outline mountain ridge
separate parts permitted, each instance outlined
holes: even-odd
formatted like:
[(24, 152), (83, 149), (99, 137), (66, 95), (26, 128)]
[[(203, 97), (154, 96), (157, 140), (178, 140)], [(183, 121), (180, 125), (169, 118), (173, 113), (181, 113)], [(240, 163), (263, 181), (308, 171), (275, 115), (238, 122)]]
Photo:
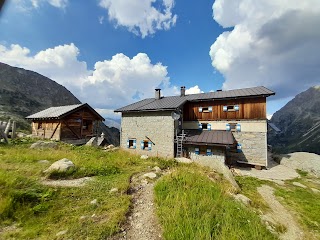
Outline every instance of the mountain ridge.
[[(79, 99), (71, 93), (68, 89), (47, 77), (36, 72), (8, 65), (0, 62), (0, 120), (5, 121), (9, 119), (16, 120), (18, 129), (23, 130), (30, 129), (30, 123), (24, 118), (27, 116), (45, 109), (51, 107), (77, 104), (81, 103)], [(115, 145), (119, 145), (119, 130), (115, 128), (110, 128), (102, 124), (102, 129), (107, 137), (107, 140)]]
[(272, 145), (275, 152), (282, 153), (286, 153), (302, 151), (320, 154), (320, 86), (314, 86), (305, 91), (298, 94), (282, 108), (276, 112), (275, 112), (270, 121), (280, 128), (281, 132), (277, 134), (270, 132), (268, 138), (268, 142)]

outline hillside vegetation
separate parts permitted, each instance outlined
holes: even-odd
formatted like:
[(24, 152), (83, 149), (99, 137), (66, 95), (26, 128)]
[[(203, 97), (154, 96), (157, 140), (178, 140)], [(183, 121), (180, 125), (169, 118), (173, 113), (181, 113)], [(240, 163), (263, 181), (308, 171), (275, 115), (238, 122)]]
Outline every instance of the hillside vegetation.
[[(257, 187), (264, 183), (274, 187), (277, 195), (281, 197), (282, 201), (297, 217), (305, 232), (305, 239), (317, 239), (320, 221), (318, 213), (320, 209), (319, 193), (293, 185), (292, 181), (298, 181), (313, 188), (320, 189), (319, 181), (308, 177), (308, 173), (300, 172), (303, 179), (296, 179), (285, 182), (287, 187), (278, 186), (274, 183), (258, 180), (253, 178), (239, 177), (237, 180), (244, 194), (252, 199), (252, 204), (246, 207), (232, 198), (230, 194), (231, 188), (228, 182), (211, 169), (201, 167), (193, 164), (185, 165), (172, 160), (157, 158), (142, 159), (138, 156), (121, 150), (107, 152), (102, 149), (84, 146), (80, 147), (59, 143), (58, 149), (30, 149), (32, 140), (15, 141), (8, 145), (0, 144), (0, 239), (106, 239), (110, 237), (117, 240), (118, 234), (122, 232), (132, 205), (131, 185), (130, 181), (133, 176), (151, 171), (157, 165), (163, 170), (156, 175), (160, 177), (155, 184), (155, 203), (157, 207), (157, 214), (163, 230), (163, 239), (278, 239), (278, 234), (287, 231), (281, 224), (272, 225), (272, 233), (260, 218), (261, 214), (270, 211), (267, 205), (257, 192)], [(76, 168), (63, 174), (56, 172), (50, 174), (42, 172), (54, 162), (63, 158), (68, 158), (75, 164)], [(82, 186), (69, 187), (45, 185), (44, 180), (80, 179), (84, 177), (92, 177)]]

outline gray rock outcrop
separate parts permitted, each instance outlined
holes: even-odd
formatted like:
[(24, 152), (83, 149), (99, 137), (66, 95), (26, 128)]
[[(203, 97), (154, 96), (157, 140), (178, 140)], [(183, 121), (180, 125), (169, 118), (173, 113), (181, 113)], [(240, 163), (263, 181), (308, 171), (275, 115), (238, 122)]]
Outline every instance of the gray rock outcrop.
[(43, 172), (45, 173), (49, 173), (53, 171), (57, 171), (62, 172), (69, 171), (67, 170), (75, 168), (75, 164), (74, 166), (73, 162), (66, 158), (64, 158), (62, 159), (57, 161), (52, 164), (48, 169)]
[(55, 142), (54, 142), (38, 141), (37, 142), (32, 144), (30, 148), (33, 149), (56, 149), (58, 148), (58, 144)]

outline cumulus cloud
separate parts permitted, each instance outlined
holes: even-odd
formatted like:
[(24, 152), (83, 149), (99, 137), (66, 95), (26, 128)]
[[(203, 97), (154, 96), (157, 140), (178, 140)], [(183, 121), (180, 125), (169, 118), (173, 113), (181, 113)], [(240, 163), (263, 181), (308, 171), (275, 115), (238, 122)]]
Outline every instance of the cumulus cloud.
[(32, 55), (28, 48), (17, 45), (12, 45), (8, 47), (0, 45), (0, 61), (11, 65), (35, 71), (54, 80), (66, 87), (83, 102), (87, 102), (103, 113), (113, 116), (112, 110), (141, 99), (154, 96), (154, 88), (161, 87), (165, 96), (177, 94), (177, 87), (171, 86), (167, 71), (167, 67), (159, 63), (153, 64), (147, 54), (143, 53), (139, 53), (135, 56), (131, 58), (121, 53), (115, 55), (110, 59), (102, 61), (96, 62), (93, 70), (88, 69), (86, 62), (77, 60), (80, 53), (78, 48), (72, 43), (71, 44), (58, 46), (44, 50)]
[(320, 70), (319, 66), (320, 58), (320, 50), (318, 46), (320, 39), (320, 32), (315, 29), (320, 23), (320, 5), (318, 0), (301, 1), (297, 0), (286, 1), (268, 0), (255, 1), (249, 0), (232, 0), (228, 1), (220, 0), (216, 0), (213, 5), (213, 18), (224, 28), (231, 28), (221, 34), (212, 45), (210, 49), (210, 54), (213, 66), (224, 75), (225, 81), (223, 85), (223, 89), (230, 89), (262, 85), (268, 87), (277, 92), (276, 97), (281, 98), (293, 96), (309, 87), (317, 84), (320, 80)]
[(202, 92), (198, 85), (196, 85), (196, 86), (188, 88), (187, 90), (186, 88), (186, 92), (187, 96), (189, 94), (194, 94), (203, 93), (203, 90)]
[(122, 26), (128, 28), (128, 30), (136, 34), (137, 35), (141, 35), (142, 38), (153, 34), (158, 30), (168, 30), (176, 24), (177, 15), (172, 13), (172, 10), (174, 6), (174, 0), (129, 0), (131, 1), (123, 0), (100, 0), (99, 5), (103, 8), (107, 10), (110, 21), (114, 21), (117, 26)]

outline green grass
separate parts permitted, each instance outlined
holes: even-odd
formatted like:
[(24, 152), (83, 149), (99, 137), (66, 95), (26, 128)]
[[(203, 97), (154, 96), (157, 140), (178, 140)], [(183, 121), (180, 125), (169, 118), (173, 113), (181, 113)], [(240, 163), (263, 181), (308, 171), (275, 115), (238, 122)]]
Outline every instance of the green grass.
[(241, 193), (248, 197), (252, 201), (251, 205), (255, 208), (262, 210), (266, 210), (269, 208), (267, 204), (262, 197), (257, 191), (257, 188), (264, 184), (270, 185), (274, 186), (271, 182), (263, 180), (258, 179), (253, 177), (244, 177), (236, 176), (236, 181), (241, 189)]
[[(294, 179), (285, 182), (287, 183), (286, 187), (277, 187), (275, 193), (276, 196), (281, 197), (282, 201), (291, 211), (296, 213), (299, 217), (300, 223), (305, 230), (306, 233), (311, 233), (315, 235), (319, 240), (320, 236), (320, 201), (320, 193), (314, 193), (311, 189), (307, 188), (306, 189), (290, 184), (293, 182), (298, 181), (303, 184), (307, 186), (315, 186), (311, 184), (303, 179)], [(317, 187), (319, 188), (319, 184)]]
[(203, 172), (194, 166), (177, 168), (173, 173), (162, 178), (155, 186), (156, 202), (158, 206), (157, 211), (164, 230), (164, 239), (261, 239), (276, 239), (276, 237), (270, 233), (262, 223), (258, 215), (243, 206), (226, 195), (218, 182), (211, 181)]
[[(60, 237), (76, 239), (104, 239), (118, 232), (123, 222), (131, 204), (131, 196), (127, 194), (131, 177), (134, 173), (148, 171), (149, 167), (160, 166), (164, 168), (177, 164), (173, 161), (168, 161), (158, 158), (150, 158), (142, 161), (139, 156), (132, 155), (125, 151), (105, 152), (100, 149), (88, 147), (76, 147), (64, 144), (59, 144), (59, 148), (55, 150), (49, 149), (43, 150), (29, 149), (30, 142), (21, 142), (8, 145), (1, 145), (0, 152), (0, 229), (9, 226), (16, 225), (18, 230), (0, 233), (0, 239), (53, 239), (59, 231), (67, 230), (66, 234)], [(68, 188), (43, 186), (40, 181), (46, 176), (43, 172), (52, 163), (63, 158), (68, 158), (76, 165), (76, 169), (65, 174), (55, 172), (50, 175), (51, 178), (68, 179), (86, 176), (94, 176), (94, 181), (88, 182), (85, 186)], [(116, 188), (120, 190), (116, 193), (109, 193), (110, 189)], [(48, 160), (50, 164), (41, 164), (38, 160)], [(89, 204), (93, 199), (97, 199), (98, 205)]]

